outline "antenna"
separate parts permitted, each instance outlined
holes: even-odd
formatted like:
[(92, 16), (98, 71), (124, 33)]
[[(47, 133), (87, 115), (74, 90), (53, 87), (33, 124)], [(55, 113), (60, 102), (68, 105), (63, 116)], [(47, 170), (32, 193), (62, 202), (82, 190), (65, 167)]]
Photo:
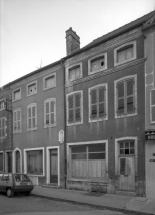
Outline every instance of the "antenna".
[(39, 69), (42, 67), (42, 58), (41, 60), (40, 67), (35, 67)]

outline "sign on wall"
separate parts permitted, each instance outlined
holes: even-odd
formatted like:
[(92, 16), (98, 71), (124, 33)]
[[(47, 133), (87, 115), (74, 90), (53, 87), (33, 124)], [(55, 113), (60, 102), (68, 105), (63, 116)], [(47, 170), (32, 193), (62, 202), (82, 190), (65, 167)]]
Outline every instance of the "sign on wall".
[(145, 132), (145, 139), (148, 140), (155, 140), (155, 131), (152, 130), (150, 131)]
[(59, 132), (59, 142), (62, 143), (64, 142), (64, 132), (65, 131), (61, 130)]

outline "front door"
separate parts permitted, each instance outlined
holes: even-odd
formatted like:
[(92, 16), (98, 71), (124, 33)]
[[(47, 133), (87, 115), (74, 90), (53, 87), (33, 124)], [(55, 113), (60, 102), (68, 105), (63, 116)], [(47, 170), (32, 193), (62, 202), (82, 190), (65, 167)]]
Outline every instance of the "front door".
[(50, 183), (58, 183), (58, 150), (56, 149), (51, 149), (50, 152)]
[(119, 190), (130, 191), (134, 191), (135, 185), (135, 178), (134, 161), (134, 156), (132, 157), (119, 157)]
[(12, 173), (12, 152), (7, 152), (7, 169), (8, 173)]

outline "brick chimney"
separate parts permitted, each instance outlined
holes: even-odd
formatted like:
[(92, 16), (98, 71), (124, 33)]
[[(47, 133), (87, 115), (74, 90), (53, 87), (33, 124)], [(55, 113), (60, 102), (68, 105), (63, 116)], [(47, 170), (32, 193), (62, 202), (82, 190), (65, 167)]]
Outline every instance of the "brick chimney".
[(66, 31), (66, 49), (67, 55), (69, 55), (80, 49), (80, 37), (75, 33), (77, 32), (73, 31), (71, 27)]

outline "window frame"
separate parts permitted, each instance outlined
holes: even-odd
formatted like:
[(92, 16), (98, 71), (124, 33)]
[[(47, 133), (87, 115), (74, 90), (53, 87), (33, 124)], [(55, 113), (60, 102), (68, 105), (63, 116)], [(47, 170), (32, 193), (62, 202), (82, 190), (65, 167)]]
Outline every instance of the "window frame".
[[(21, 95), (21, 87), (19, 87), (17, 88), (12, 91), (12, 102), (15, 102), (21, 100), (22, 96)], [(18, 99), (14, 99), (14, 93), (18, 91), (19, 89), (20, 94), (20, 98)]]
[[(107, 69), (107, 52), (103, 53), (102, 53), (94, 56), (89, 59), (88, 60), (88, 75), (90, 75), (103, 71)], [(103, 68), (99, 69), (96, 71), (91, 72), (91, 62), (95, 60), (96, 58), (96, 60), (101, 57), (104, 56), (105, 62), (105, 66)]]
[[(137, 57), (137, 52), (136, 41), (131, 41), (133, 42), (130, 42), (123, 44), (120, 46), (114, 49), (114, 67), (118, 66), (122, 64), (124, 64), (131, 61), (136, 59)], [(132, 58), (125, 60), (122, 62), (117, 62), (117, 57), (118, 51), (124, 48), (124, 50), (126, 46), (127, 47), (131, 45), (133, 45), (133, 54), (134, 56)]]
[(4, 172), (4, 151), (0, 151), (0, 154), (3, 154), (3, 170), (0, 172)]
[[(37, 80), (33, 81), (27, 84), (26, 87), (26, 95), (27, 97), (37, 94)], [(35, 84), (36, 86), (36, 92), (31, 94), (31, 92), (29, 95), (29, 86)]]
[[(131, 76), (126, 76), (122, 78), (118, 79), (114, 81), (114, 93), (115, 97), (114, 95), (115, 112), (115, 119), (118, 118), (128, 117), (132, 116), (137, 115), (137, 108), (138, 110), (137, 105), (138, 101), (137, 100), (137, 75), (129, 75)], [(117, 83), (122, 82), (126, 80), (131, 80), (129, 79), (134, 79), (134, 97), (133, 95), (134, 99), (135, 111), (136, 112), (127, 114), (125, 113), (121, 115), (118, 115), (117, 112), (118, 103), (117, 90)], [(126, 98), (126, 95), (125, 96)]]
[[(67, 111), (66, 116), (67, 114), (67, 120), (66, 118), (67, 122), (67, 126), (78, 125), (79, 124), (83, 124), (83, 90), (79, 90), (81, 91), (75, 91), (70, 93), (66, 95), (66, 102), (67, 106), (66, 111)], [(69, 114), (69, 110), (68, 97), (71, 95), (77, 94), (80, 93), (81, 95), (81, 107), (80, 107), (81, 121), (80, 122), (76, 122), (70, 123), (68, 121)]]
[[(89, 108), (88, 115), (89, 113), (88, 120), (89, 118), (89, 123), (94, 122), (108, 120), (108, 84), (106, 83), (102, 84), (99, 84), (92, 87), (88, 89), (88, 93), (89, 97), (88, 96), (89, 100)], [(105, 92), (106, 90), (105, 95), (105, 104), (106, 102), (105, 106), (106, 112), (106, 117), (102, 118), (94, 119), (92, 121), (91, 116), (91, 97), (90, 93), (92, 89), (99, 89), (101, 87), (105, 87)], [(98, 103), (97, 104), (98, 106)]]
[[(45, 158), (44, 147), (38, 147), (36, 148), (30, 148), (24, 149), (24, 174), (28, 174), (28, 176), (29, 176), (36, 177), (34, 176), (44, 177), (45, 175)], [(40, 151), (38, 150), (42, 150), (42, 152), (43, 158), (42, 156), (43, 162), (43, 174), (39, 175), (36, 175), (27, 173), (27, 152), (30, 151)]]
[[(6, 133), (7, 128), (6, 121), (7, 123), (7, 118), (5, 117), (1, 117), (0, 120), (0, 124), (2, 119), (3, 121), (4, 119), (4, 136), (1, 137), (0, 135), (0, 140), (2, 140), (6, 138), (7, 136), (7, 131)], [(1, 129), (0, 131), (1, 133)]]
[[(66, 68), (66, 79), (68, 82), (72, 82), (78, 80), (83, 77), (83, 71), (82, 66), (82, 62), (80, 62), (75, 64), (74, 64)], [(69, 72), (72, 68), (73, 69), (77, 67), (80, 67), (80, 72), (81, 70), (80, 77), (78, 78), (73, 79), (75, 80), (70, 80), (69, 77)]]
[[(56, 118), (56, 98), (49, 98), (45, 100), (44, 103), (44, 128), (53, 127), (55, 127), (57, 125)], [(47, 102), (51, 103), (49, 102), (54, 101), (54, 122), (56, 123), (52, 124), (46, 125), (45, 121), (46, 123), (46, 106), (45, 106)]]
[[(27, 131), (30, 131), (37, 130), (37, 103), (32, 103), (28, 105), (27, 108)], [(29, 117), (28, 116), (28, 108), (30, 108), (31, 106), (31, 110), (32, 112), (32, 107), (35, 107), (36, 113), (35, 118), (36, 126), (35, 127), (30, 129), (31, 128), (28, 128), (29, 123), (28, 122)], [(32, 117), (31, 118), (32, 120)], [(31, 121), (31, 123), (32, 123), (32, 122)]]
[(3, 107), (1, 108), (0, 106), (0, 111), (6, 110), (5, 109), (5, 105), (4, 104), (6, 100), (5, 98), (1, 99), (0, 98), (0, 103), (3, 103)]
[(155, 91), (155, 87), (154, 89), (150, 90), (150, 122), (151, 124), (155, 124), (155, 121), (152, 120), (152, 108), (155, 107), (155, 103), (153, 106), (152, 103), (152, 91)]
[[(18, 133), (19, 133), (23, 130), (21, 129), (22, 127), (22, 121), (21, 112), (21, 108), (16, 108), (18, 109), (14, 109), (13, 112), (13, 134)], [(18, 112), (16, 111), (20, 111), (20, 129), (16, 131), (14, 129), (14, 112)], [(19, 121), (19, 120), (18, 119), (18, 121)], [(17, 122), (17, 121), (16, 120), (16, 122)]]
[[(43, 78), (43, 91), (56, 87), (56, 73), (52, 73), (50, 74), (49, 74), (44, 77)], [(55, 82), (55, 84), (53, 86), (49, 87), (46, 88), (46, 84), (45, 83), (46, 79), (50, 78), (51, 77), (54, 76)]]

